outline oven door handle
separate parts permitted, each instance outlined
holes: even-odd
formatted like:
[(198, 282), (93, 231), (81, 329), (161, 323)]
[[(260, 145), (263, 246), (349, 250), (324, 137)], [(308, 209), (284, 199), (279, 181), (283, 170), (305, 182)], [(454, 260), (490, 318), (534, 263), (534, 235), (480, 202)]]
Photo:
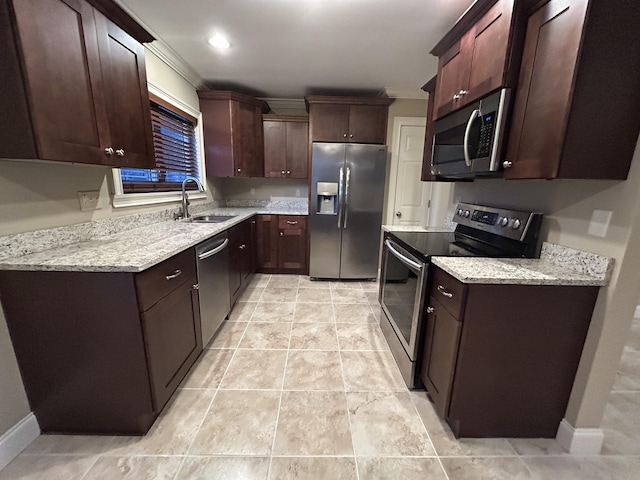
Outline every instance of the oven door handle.
[(475, 109), (471, 114), (466, 127), (465, 131), (463, 144), (464, 152), (464, 157), (467, 167), (471, 168), (471, 161), (469, 153), (469, 147), (468, 145), (471, 128), (473, 123), (475, 119), (479, 117), (481, 113), (479, 109)]
[(419, 271), (422, 271), (423, 265), (412, 260), (403, 255), (394, 248), (389, 240), (386, 240), (385, 243), (386, 246), (391, 253), (404, 264)]

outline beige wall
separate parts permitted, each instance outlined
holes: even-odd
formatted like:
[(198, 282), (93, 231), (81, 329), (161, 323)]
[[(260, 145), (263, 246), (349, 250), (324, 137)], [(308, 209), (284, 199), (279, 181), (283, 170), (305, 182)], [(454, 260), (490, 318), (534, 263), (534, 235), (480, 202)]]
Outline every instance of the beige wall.
[[(477, 180), (468, 184), (455, 184), (453, 200), (542, 211), (545, 215), (542, 236), (544, 240), (616, 258), (614, 274), (609, 287), (601, 289), (567, 411), (567, 419), (575, 427), (599, 427), (630, 326), (640, 291), (640, 140), (635, 153), (628, 180), (623, 182), (613, 181), (570, 180), (536, 181)], [(593, 209), (613, 211), (611, 223), (605, 239), (586, 234)], [(612, 156), (601, 161), (615, 161), (615, 151)]]
[(304, 200), (308, 200), (308, 180), (304, 179), (254, 178), (225, 178), (223, 179), (218, 179), (222, 194), (225, 199), (244, 200), (270, 200), (274, 197), (296, 197)]
[[(166, 208), (168, 204), (148, 207), (112, 208), (109, 187), (111, 173), (109, 168), (58, 163), (0, 160), (0, 235), (5, 235), (129, 214)], [(0, 436), (28, 413), (29, 409), (6, 327), (4, 316), (0, 313)], [(149, 82), (195, 109), (199, 110), (195, 88), (147, 50), (147, 69)], [(100, 190), (100, 210), (80, 212), (77, 191)], [(220, 197), (218, 182), (208, 182), (211, 196)]]

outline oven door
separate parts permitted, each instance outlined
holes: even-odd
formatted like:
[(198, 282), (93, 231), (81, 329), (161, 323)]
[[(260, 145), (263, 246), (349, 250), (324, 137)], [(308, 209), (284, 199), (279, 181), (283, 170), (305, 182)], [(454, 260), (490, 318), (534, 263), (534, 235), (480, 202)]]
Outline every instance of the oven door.
[(417, 361), (417, 338), (423, 312), (424, 294), (426, 288), (427, 264), (408, 252), (391, 239), (386, 239), (384, 246), (382, 279), (380, 301), (382, 308), (411, 361)]

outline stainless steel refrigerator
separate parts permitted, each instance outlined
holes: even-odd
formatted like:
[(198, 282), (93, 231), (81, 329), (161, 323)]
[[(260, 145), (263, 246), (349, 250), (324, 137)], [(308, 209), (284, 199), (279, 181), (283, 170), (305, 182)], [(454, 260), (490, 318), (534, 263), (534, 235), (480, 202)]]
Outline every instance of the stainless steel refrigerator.
[(310, 215), (310, 257), (309, 276), (315, 278), (346, 279), (368, 279), (377, 277), (379, 249), (387, 155), (387, 146), (364, 144), (328, 143), (314, 142), (312, 148)]

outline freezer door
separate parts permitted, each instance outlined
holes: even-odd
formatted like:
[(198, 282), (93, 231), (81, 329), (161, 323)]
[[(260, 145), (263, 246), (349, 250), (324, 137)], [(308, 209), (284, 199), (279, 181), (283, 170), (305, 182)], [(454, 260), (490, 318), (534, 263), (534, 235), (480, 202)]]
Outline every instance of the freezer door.
[[(339, 278), (340, 270), (341, 220), (341, 211), (343, 190), (340, 177), (340, 171), (344, 177), (345, 167), (345, 145), (333, 143), (318, 143), (314, 142), (312, 147), (311, 186), (311, 199), (309, 208), (310, 216), (310, 253), (309, 276), (317, 278)], [(326, 204), (326, 198), (322, 194), (332, 192), (318, 191), (318, 183), (325, 184), (320, 187), (325, 188), (327, 184), (338, 184), (338, 195), (335, 209), (322, 207)]]
[(386, 171), (387, 153), (386, 147), (377, 145), (349, 144), (346, 147), (346, 162), (344, 192), (344, 209), (340, 279), (376, 278), (377, 277), (385, 178)]

